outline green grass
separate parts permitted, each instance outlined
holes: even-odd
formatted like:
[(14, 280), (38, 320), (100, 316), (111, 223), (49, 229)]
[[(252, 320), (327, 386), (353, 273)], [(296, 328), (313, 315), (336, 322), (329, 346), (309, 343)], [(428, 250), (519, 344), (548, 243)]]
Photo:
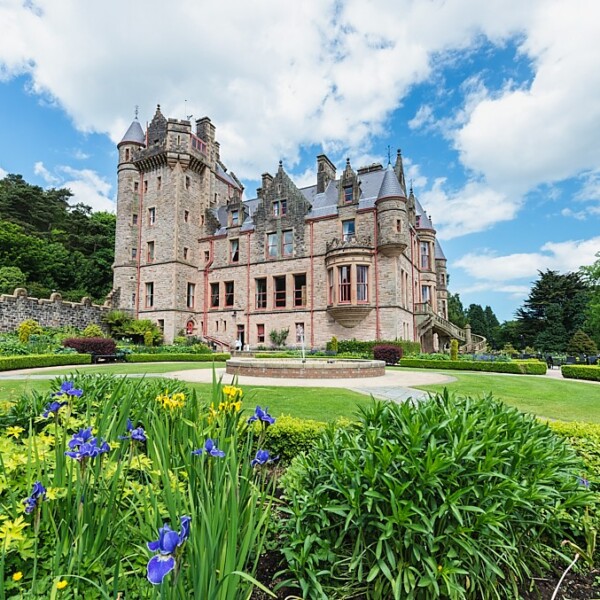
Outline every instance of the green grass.
[[(159, 363), (115, 363), (85, 366), (80, 365), (54, 369), (33, 369), (27, 374), (62, 375), (72, 373), (77, 370), (87, 373), (137, 374), (153, 373), (160, 374), (172, 372), (196, 369), (212, 369), (213, 363), (207, 362), (161, 362)], [(215, 368), (225, 368), (225, 362), (214, 362)]]
[(445, 388), (461, 395), (479, 396), (491, 392), (497, 398), (526, 412), (553, 419), (568, 421), (583, 421), (593, 423), (600, 423), (600, 386), (589, 383), (554, 379), (538, 376), (512, 375), (499, 375), (450, 371), (439, 371), (455, 378), (455, 382), (434, 385), (414, 386), (422, 390), (434, 392), (441, 391)]

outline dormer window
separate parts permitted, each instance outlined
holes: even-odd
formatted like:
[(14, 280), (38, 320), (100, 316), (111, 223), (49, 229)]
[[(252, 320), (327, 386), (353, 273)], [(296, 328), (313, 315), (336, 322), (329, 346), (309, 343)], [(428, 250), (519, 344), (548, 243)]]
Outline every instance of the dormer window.
[(344, 186), (343, 190), (344, 196), (344, 203), (348, 204), (352, 202), (353, 200), (353, 186), (351, 185), (346, 185), (348, 186)]
[(237, 226), (239, 226), (239, 211), (237, 210), (232, 210), (231, 213), (231, 225), (232, 227)]
[(355, 219), (351, 219), (342, 221), (342, 241), (346, 242), (352, 239), (355, 235)]
[(273, 216), (278, 217), (286, 215), (287, 211), (287, 199), (279, 200), (273, 202)]

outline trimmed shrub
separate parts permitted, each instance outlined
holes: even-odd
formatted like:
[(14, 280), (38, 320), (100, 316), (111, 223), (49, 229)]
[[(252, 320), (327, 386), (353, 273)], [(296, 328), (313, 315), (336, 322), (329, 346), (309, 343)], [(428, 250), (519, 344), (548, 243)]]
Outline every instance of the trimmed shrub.
[(91, 322), (90, 324), (86, 326), (82, 333), (82, 337), (89, 338), (100, 338), (104, 337), (104, 333), (100, 326)]
[(326, 343), (326, 349), (327, 351), (331, 351), (337, 353), (338, 351), (338, 340), (336, 336), (332, 336), (331, 340), (330, 341)]
[(586, 333), (581, 330), (577, 330), (568, 343), (567, 348), (567, 353), (572, 354), (596, 355), (598, 351), (596, 344)]
[(458, 349), (459, 347), (458, 340), (454, 339), (452, 339), (450, 345), (450, 358), (453, 362), (454, 361), (458, 360)]
[(402, 348), (396, 345), (384, 344), (380, 345), (374, 346), (373, 351), (373, 358), (376, 360), (380, 360), (384, 361), (388, 365), (397, 365), (400, 360), (402, 356)]
[(417, 354), (421, 352), (420, 344), (416, 342), (401, 340), (385, 340), (361, 341), (352, 339), (354, 340), (338, 340), (338, 353), (350, 353), (361, 354), (365, 356), (372, 357), (373, 350), (374, 346), (383, 344), (388, 345), (393, 345), (402, 348), (404, 355), (409, 354)]
[(108, 338), (68, 338), (63, 341), (64, 347), (74, 348), (77, 352), (100, 355), (106, 355), (115, 354), (116, 350), (116, 344), (115, 340)]
[(147, 362), (219, 362), (225, 361), (231, 357), (229, 353), (196, 354), (190, 353), (175, 353), (153, 354), (154, 353), (144, 354), (128, 354), (125, 358), (126, 362), (138, 363)]
[(0, 371), (18, 369), (37, 368), (53, 366), (91, 364), (91, 356), (86, 354), (72, 354), (60, 355), (35, 355), (8, 357), (0, 357)]
[[(274, 456), (279, 456), (282, 464), (287, 464), (296, 456), (303, 452), (308, 453), (313, 449), (318, 439), (325, 429), (327, 424), (318, 421), (301, 419), (289, 416), (281, 416), (276, 419), (276, 423), (266, 429), (265, 440), (264, 446), (269, 448), (270, 453)], [(262, 429), (257, 423), (256, 428), (257, 432)]]
[(454, 370), (461, 370), (490, 372), (518, 374), (541, 375), (545, 374), (547, 370), (547, 364), (537, 361), (486, 362), (484, 361), (470, 361), (462, 360), (454, 361), (450, 360), (442, 361), (427, 360), (408, 358), (402, 358), (400, 365), (403, 367)]
[(561, 365), (561, 372), (564, 378), (577, 379), (595, 381), (600, 381), (600, 366), (578, 365)]
[(596, 482), (600, 481), (600, 425), (587, 423), (553, 421), (555, 422), (548, 422), (548, 426), (557, 434), (565, 438), (583, 460), (587, 468), (586, 472), (581, 474), (588, 479)]
[(312, 451), (295, 458), (283, 480), (289, 511), (283, 550), (289, 569), (302, 588), (302, 597), (315, 600), (356, 597), (366, 592), (366, 599), (506, 599), (518, 597), (517, 584), (548, 567), (547, 558), (554, 555), (562, 540), (571, 536), (593, 496), (578, 481), (583, 465), (570, 447), (541, 422), (491, 398), (457, 398), (445, 393), (415, 404), (374, 403), (361, 411), (359, 423), (337, 428), (328, 427)]
[(20, 342), (25, 344), (29, 342), (30, 336), (34, 334), (43, 334), (43, 329), (38, 322), (32, 319), (26, 319), (25, 321), (21, 322), (17, 328), (18, 337)]

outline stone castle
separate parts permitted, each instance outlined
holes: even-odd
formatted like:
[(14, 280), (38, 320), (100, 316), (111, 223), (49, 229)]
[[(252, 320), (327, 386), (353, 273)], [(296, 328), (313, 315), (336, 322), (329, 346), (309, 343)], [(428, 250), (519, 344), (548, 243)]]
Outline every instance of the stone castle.
[(158, 107), (145, 133), (136, 118), (118, 145), (118, 191), (113, 306), (158, 323), (167, 342), (183, 332), (222, 348), (270, 346), (270, 331), (288, 329), (287, 346), (323, 347), (334, 336), (340, 339), (399, 339), (420, 341), (424, 352), (445, 347), (452, 337), (471, 344), (469, 333), (448, 322), (446, 258), (439, 243), (433, 225), (406, 182), (400, 151), (393, 165), (374, 164), (354, 170), (348, 160), (341, 175), (325, 154), (318, 155), (316, 185), (298, 189), (280, 164), (275, 174), (264, 173), (255, 199), (243, 200), (243, 185), (222, 161), (214, 126), (208, 117), (197, 120), (193, 131), (191, 121), (165, 118)]

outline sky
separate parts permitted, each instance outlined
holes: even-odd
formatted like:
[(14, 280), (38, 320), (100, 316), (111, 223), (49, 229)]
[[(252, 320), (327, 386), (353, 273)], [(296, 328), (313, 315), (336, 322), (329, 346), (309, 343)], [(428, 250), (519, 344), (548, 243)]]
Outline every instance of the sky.
[(116, 210), (116, 147), (138, 109), (142, 125), (151, 119), (158, 103), (166, 117), (196, 119), (208, 115), (216, 127), (223, 163), (244, 182), (246, 198), (253, 198), (263, 172), (275, 173), (279, 159), (299, 187), (316, 183), (316, 156), (324, 151), (341, 172), (348, 156), (354, 168), (387, 160), (399, 147), (416, 196), (432, 219), (448, 260), (451, 293), (459, 293), (463, 304), (490, 305), (500, 320), (512, 319), (540, 272), (549, 269), (566, 273), (593, 262), (600, 245), (600, 3), (596, 0), (307, 0), (300, 2), (215, 0), (0, 0), (0, 176), (13, 172), (42, 187), (70, 187), (74, 202), (83, 202), (98, 210)]

